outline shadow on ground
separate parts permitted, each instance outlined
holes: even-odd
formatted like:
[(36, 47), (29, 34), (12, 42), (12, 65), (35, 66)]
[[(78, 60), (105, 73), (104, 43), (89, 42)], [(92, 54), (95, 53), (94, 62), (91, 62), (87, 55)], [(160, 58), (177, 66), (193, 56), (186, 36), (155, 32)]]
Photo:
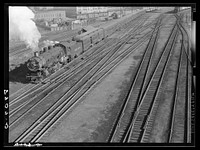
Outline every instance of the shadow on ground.
[(20, 83), (26, 84), (30, 82), (26, 79), (26, 75), (28, 71), (27, 65), (26, 67), (27, 62), (26, 62), (22, 64), (18, 67), (17, 67), (9, 72), (9, 82)]

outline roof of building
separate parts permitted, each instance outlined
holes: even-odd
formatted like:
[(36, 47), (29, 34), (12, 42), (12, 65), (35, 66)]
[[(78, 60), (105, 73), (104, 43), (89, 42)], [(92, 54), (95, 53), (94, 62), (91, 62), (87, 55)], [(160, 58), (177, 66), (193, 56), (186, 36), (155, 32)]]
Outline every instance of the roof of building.
[(76, 7), (54, 7), (53, 9), (45, 10), (41, 10), (34, 12), (37, 14), (41, 13), (56, 12), (65, 12), (66, 17), (75, 19), (77, 16), (76, 11)]
[(66, 12), (63, 10), (40, 10), (42, 11), (37, 11), (35, 12), (36, 14), (43, 13), (56, 12)]

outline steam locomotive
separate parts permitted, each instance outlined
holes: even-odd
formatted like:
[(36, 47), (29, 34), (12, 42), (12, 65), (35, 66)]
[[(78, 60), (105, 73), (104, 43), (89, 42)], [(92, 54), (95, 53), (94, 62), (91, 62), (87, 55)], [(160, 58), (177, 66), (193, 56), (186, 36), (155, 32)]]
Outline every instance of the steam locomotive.
[(112, 23), (106, 26), (100, 28), (88, 27), (86, 28), (86, 32), (76, 36), (69, 41), (51, 42), (46, 46), (39, 51), (35, 52), (33, 57), (29, 59), (27, 63), (27, 67), (29, 71), (26, 77), (33, 83), (37, 83), (41, 81), (45, 78), (58, 70), (63, 66), (79, 56), (80, 55), (86, 51), (92, 46), (96, 44), (105, 38), (106, 38), (123, 26), (127, 25), (130, 20), (132, 20), (137, 17), (145, 13), (145, 11), (142, 11), (131, 17), (127, 17), (120, 21)]

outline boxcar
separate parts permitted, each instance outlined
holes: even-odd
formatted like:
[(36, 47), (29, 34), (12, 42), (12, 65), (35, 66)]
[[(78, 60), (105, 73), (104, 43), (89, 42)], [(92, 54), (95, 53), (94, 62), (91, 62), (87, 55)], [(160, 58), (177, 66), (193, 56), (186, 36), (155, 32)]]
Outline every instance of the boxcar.
[(82, 44), (78, 42), (78, 43), (74, 41), (69, 41), (71, 42), (64, 42), (60, 43), (63, 44), (65, 46), (67, 54), (70, 59), (72, 59), (77, 57), (83, 53)]
[(92, 37), (91, 39), (90, 35), (86, 35), (88, 36), (83, 37), (78, 41), (77, 42), (77, 43), (81, 43), (82, 45), (83, 52), (88, 50), (90, 47), (92, 43)]
[(100, 41), (105, 38), (104, 28), (103, 30), (103, 28), (99, 28), (98, 33), (99, 37), (99, 41)]
[(95, 31), (88, 35), (91, 37), (92, 41), (91, 40), (92, 44), (91, 42), (92, 45), (96, 44), (99, 40), (99, 37), (98, 30)]
[(73, 40), (78, 41), (79, 41), (84, 37), (89, 35), (98, 30), (98, 28), (95, 28), (90, 26), (83, 29), (87, 31), (83, 33), (74, 37)]
[(76, 41), (71, 41), (68, 47), (67, 51), (70, 52), (72, 58), (75, 58), (82, 54), (83, 52), (82, 44), (80, 43), (74, 42)]

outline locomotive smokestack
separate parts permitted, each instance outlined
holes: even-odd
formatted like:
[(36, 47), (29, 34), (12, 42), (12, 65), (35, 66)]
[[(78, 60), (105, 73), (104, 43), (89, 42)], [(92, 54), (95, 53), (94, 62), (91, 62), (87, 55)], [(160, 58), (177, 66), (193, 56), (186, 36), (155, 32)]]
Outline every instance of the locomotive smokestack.
[(28, 7), (22, 6), (10, 6), (9, 9), (9, 40), (17, 40), (24, 41), (27, 46), (28, 47), (29, 47), (34, 51), (36, 51), (38, 48), (39, 39), (41, 38), (41, 35), (38, 30), (35, 24), (35, 22), (31, 19), (34, 19), (34, 14)]

